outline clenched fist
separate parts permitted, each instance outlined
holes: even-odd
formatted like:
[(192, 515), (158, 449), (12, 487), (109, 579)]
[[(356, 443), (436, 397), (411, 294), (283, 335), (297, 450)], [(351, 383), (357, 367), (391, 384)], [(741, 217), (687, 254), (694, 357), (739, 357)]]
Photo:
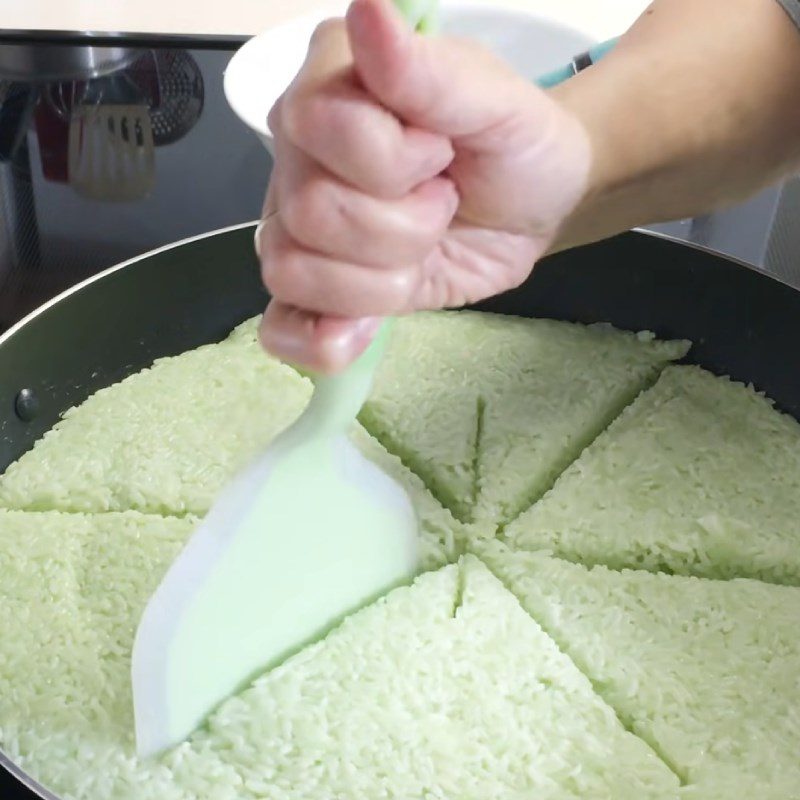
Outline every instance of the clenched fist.
[(411, 31), (389, 0), (354, 0), (344, 20), (329, 20), (315, 31), (303, 68), (269, 114), (269, 124), (274, 136), (275, 163), (257, 239), (264, 281), (273, 298), (264, 317), (261, 335), (266, 348), (280, 357), (325, 373), (342, 369), (367, 346), (382, 317), (423, 309), (462, 306), (522, 283), (586, 191), (591, 159), (589, 139), (581, 123), (550, 97), (477, 44), (445, 37), (424, 37)]

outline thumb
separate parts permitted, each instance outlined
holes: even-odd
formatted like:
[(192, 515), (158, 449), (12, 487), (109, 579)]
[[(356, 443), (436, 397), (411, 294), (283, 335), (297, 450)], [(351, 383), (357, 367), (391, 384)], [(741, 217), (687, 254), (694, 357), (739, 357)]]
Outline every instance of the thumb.
[(476, 44), (448, 38), (429, 37), (414, 33), (391, 0), (353, 0), (346, 17), (347, 31), (358, 77), (368, 91), (386, 107), (408, 124), (452, 137), (474, 134), (505, 120), (519, 108), (523, 87), (530, 103), (530, 86), (507, 65)]

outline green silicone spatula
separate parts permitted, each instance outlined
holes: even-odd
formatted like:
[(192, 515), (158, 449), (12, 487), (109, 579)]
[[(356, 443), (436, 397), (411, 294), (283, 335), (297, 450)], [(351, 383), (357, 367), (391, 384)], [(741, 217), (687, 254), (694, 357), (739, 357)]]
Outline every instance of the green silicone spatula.
[[(264, 454), (225, 489), (168, 572), (145, 609), (137, 631), (132, 654), (132, 680), (137, 750), (141, 758), (156, 754), (186, 739), (216, 706), (260, 672), (277, 663), (305, 643), (320, 637), (341, 617), (414, 575), (418, 568), (417, 521), (405, 490), (364, 457), (352, 444), (347, 435), (366, 398), (388, 334), (388, 321), (364, 354), (341, 375), (317, 378), (311, 403), (295, 424), (276, 439)], [(397, 2), (410, 22), (420, 30), (433, 27), (436, 2), (423, 3)]]
[(187, 738), (215, 706), (269, 666), (277, 664), (298, 647), (321, 636), (344, 615), (401, 582), (407, 581), (417, 570), (417, 521), (405, 491), (357, 450), (347, 435), (366, 397), (387, 336), (387, 323), (359, 360), (340, 375), (318, 378), (310, 404), (295, 424), (285, 431), (251, 467), (240, 474), (221, 494), (148, 603), (139, 625), (132, 654), (132, 679), (137, 750), (142, 758), (157, 753)]
[[(142, 757), (159, 753), (189, 736), (215, 707), (260, 672), (277, 663), (304, 644), (323, 635), (338, 619), (412, 576), (418, 567), (416, 518), (404, 490), (355, 449), (346, 435), (367, 396), (388, 335), (388, 321), (365, 353), (341, 375), (318, 378), (310, 404), (295, 424), (274, 441), (265, 454), (227, 486), (173, 565), (147, 605), (137, 631), (131, 659), (137, 750)], [(436, 28), (437, 0), (394, 0), (417, 31)], [(566, 68), (541, 81), (549, 86), (567, 78), (578, 69)]]

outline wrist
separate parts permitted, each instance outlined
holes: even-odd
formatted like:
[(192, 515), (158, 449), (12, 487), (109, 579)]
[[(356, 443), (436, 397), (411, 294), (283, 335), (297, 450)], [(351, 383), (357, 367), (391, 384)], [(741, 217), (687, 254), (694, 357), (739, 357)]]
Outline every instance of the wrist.
[[(579, 76), (547, 92), (551, 97), (582, 131), (588, 144), (589, 156), (589, 166), (584, 188), (574, 207), (562, 222), (556, 235), (547, 252), (552, 253), (585, 243), (592, 240), (591, 227), (591, 215), (603, 207), (603, 199), (608, 193), (614, 180), (607, 154), (609, 134), (602, 118), (592, 113), (591, 93), (584, 90), (585, 81)], [(618, 162), (616, 169), (621, 169)]]
[(637, 47), (627, 46), (590, 69), (551, 91), (554, 100), (583, 127), (590, 145), (591, 165), (584, 194), (572, 213), (566, 218), (549, 253), (587, 243), (639, 226), (682, 216), (693, 205), (695, 195), (692, 189), (697, 178), (689, 168), (697, 163), (697, 157), (709, 149), (712, 129), (705, 125), (701, 115), (690, 115), (675, 95), (675, 87), (652, 81), (649, 76), (658, 74), (657, 64), (650, 64), (648, 54)]

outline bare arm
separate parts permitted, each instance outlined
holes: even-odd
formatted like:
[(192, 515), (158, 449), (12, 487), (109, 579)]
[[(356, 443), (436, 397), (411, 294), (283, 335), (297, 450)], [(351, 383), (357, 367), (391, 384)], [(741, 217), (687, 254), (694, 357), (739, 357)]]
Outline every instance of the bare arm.
[(581, 202), (566, 222), (551, 251), (602, 238), (635, 226), (690, 216), (736, 202), (788, 174), (800, 164), (800, 32), (777, 0), (656, 0), (604, 60), (553, 91), (552, 95), (583, 122), (592, 143), (593, 159), (588, 188)]
[(800, 166), (800, 35), (783, 6), (798, 0), (657, 0), (605, 60), (551, 92), (544, 92), (472, 42), (414, 35), (389, 0), (353, 0), (346, 19), (327, 23), (315, 34), (304, 66), (270, 115), (277, 156), (265, 204), (266, 223), (259, 234), (262, 275), (273, 296), (262, 325), (262, 341), (273, 353), (321, 371), (337, 371), (363, 350), (383, 316), (470, 303), (520, 284), (543, 254), (652, 222), (685, 217), (738, 200)]

